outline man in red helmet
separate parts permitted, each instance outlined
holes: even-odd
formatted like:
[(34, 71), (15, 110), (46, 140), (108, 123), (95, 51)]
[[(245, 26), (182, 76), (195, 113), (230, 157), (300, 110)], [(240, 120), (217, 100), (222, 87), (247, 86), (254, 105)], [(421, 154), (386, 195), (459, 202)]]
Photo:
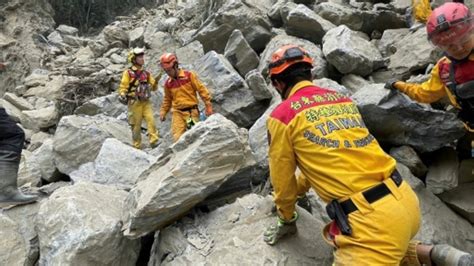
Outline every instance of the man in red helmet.
[[(404, 182), (395, 168), (396, 161), (384, 152), (376, 140), (367, 129), (357, 108), (350, 98), (337, 92), (315, 86), (312, 82), (311, 70), (313, 61), (305, 50), (295, 45), (285, 45), (273, 53), (269, 67), (269, 74), (272, 84), (282, 97), (283, 101), (272, 112), (267, 122), (269, 145), (269, 161), (271, 181), (274, 189), (273, 195), (277, 211), (277, 222), (264, 231), (264, 241), (273, 246), (280, 238), (297, 232), (296, 223), (298, 216), (295, 207), (298, 195), (306, 193), (312, 187), (323, 201), (327, 203), (326, 210), (333, 221), (324, 228), (324, 237), (335, 249), (335, 265), (398, 265), (403, 261), (404, 265), (411, 263), (431, 263), (430, 253), (439, 254), (436, 249), (410, 240), (418, 231), (420, 224), (420, 212), (418, 198), (407, 182)], [(302, 175), (295, 176), (296, 168), (300, 168)]]
[(174, 53), (164, 53), (160, 58), (160, 64), (168, 76), (164, 88), (164, 96), (160, 112), (160, 120), (164, 121), (169, 110), (173, 107), (171, 129), (175, 143), (184, 132), (199, 121), (199, 114), (197, 93), (205, 103), (205, 112), (206, 116), (210, 116), (213, 112), (211, 101), (211, 97), (208, 90), (197, 77), (196, 73), (179, 68), (178, 59)]
[(444, 4), (433, 11), (429, 18), (426, 26), (429, 40), (445, 52), (445, 56), (439, 60), (431, 72), (431, 76), (429, 80), (421, 84), (407, 83), (396, 80), (389, 80), (386, 84), (386, 88), (391, 89), (398, 89), (416, 101), (424, 103), (432, 103), (448, 95), (451, 104), (458, 110), (458, 117), (464, 122), (467, 133), (458, 143), (458, 151), (461, 159), (470, 158), (472, 155), (472, 144), (474, 140), (474, 17), (468, 7), (460, 3), (455, 3), (449, 2)]

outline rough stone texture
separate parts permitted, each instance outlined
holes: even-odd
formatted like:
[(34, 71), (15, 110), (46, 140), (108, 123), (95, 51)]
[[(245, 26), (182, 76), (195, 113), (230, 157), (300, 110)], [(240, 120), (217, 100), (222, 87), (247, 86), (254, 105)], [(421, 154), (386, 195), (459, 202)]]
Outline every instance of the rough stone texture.
[(244, 36), (240, 30), (234, 30), (231, 34), (224, 50), (224, 55), (229, 61), (236, 69), (239, 73), (243, 77), (250, 71), (254, 69), (258, 66), (259, 62), (258, 56), (249, 45), (246, 40)]
[(80, 182), (72, 186), (60, 188), (53, 193), (41, 206), (37, 215), (36, 224), (40, 245), (40, 265), (135, 265), (140, 247), (140, 241), (126, 239), (121, 232), (120, 214), (122, 209), (122, 203), (126, 196), (126, 192), (102, 185), (92, 183)]
[(0, 107), (4, 108), (6, 112), (12, 120), (16, 122), (20, 122), (23, 118), (24, 120), (24, 115), (21, 110), (9, 102), (4, 99), (0, 99)]
[(47, 139), (52, 138), (52, 135), (49, 134), (41, 131), (32, 135), (29, 141), (28, 150), (32, 152), (41, 146)]
[(43, 86), (48, 82), (49, 78), (48, 76), (49, 72), (48, 70), (42, 69), (35, 69), (29, 76), (25, 78), (25, 86), (30, 87), (41, 86), (39, 85)]
[(62, 76), (52, 76), (50, 80), (43, 86), (38, 86), (30, 88), (29, 90), (25, 92), (24, 96), (31, 96), (42, 97), (51, 100), (55, 100), (61, 98), (63, 95), (62, 89), (68, 82), (72, 82), (78, 80), (76, 77)]
[(327, 76), (327, 63), (320, 48), (312, 42), (300, 38), (289, 36), (284, 33), (280, 33), (271, 39), (265, 49), (260, 56), (260, 63), (258, 69), (263, 76), (268, 76), (268, 65), (270, 61), (272, 55), (276, 50), (282, 46), (290, 44), (298, 45), (305, 49), (313, 60), (313, 66), (312, 73), (314, 78), (322, 78)]
[(55, 29), (62, 34), (67, 35), (77, 35), (79, 31), (77, 28), (70, 26), (62, 24)]
[(187, 66), (194, 64), (194, 62), (200, 58), (204, 55), (204, 50), (202, 44), (198, 41), (193, 41), (182, 47), (177, 48), (176, 50), (176, 54), (180, 63), (181, 64)]
[[(43, 200), (38, 201), (40, 202), (33, 203), (4, 210), (2, 215), (0, 217), (7, 217), (16, 223), (14, 234), (20, 234), (23, 247), (23, 250), (21, 249), (13, 251), (8, 249), (11, 247), (16, 248), (12, 245), (9, 245), (8, 248), (0, 248), (0, 254), (9, 253), (8, 257), (13, 254), (17, 254), (18, 251), (21, 251), (23, 256), (17, 258), (19, 262), (18, 264), (14, 263), (4, 263), (0, 258), (0, 265), (11, 265), (34, 266), (39, 258), (39, 246), (38, 237), (34, 225), (37, 214)], [(8, 228), (1, 225), (2, 231)], [(0, 242), (5, 239), (2, 235)]]
[(128, 45), (129, 39), (128, 33), (122, 28), (121, 27), (121, 23), (119, 22), (114, 22), (114, 23), (107, 25), (103, 30), (103, 34), (105, 38), (106, 41), (110, 43), (115, 43), (113, 42), (118, 41)]
[(184, 218), (177, 224), (162, 230), (160, 235), (154, 241), (159, 241), (152, 250), (152, 257), (149, 265), (184, 265), (188, 264), (235, 265), (332, 265), (332, 248), (324, 242), (320, 234), (324, 222), (313, 217), (308, 212), (300, 211), (300, 217), (297, 222), (298, 232), (293, 236), (280, 240), (276, 246), (268, 246), (263, 240), (263, 233), (266, 228), (275, 222), (275, 216), (271, 214), (272, 201), (270, 197), (264, 198), (254, 194), (250, 194), (227, 206), (222, 207), (206, 215), (196, 215), (195, 219)]
[(0, 231), (0, 265), (27, 265), (27, 246), (22, 236), (19, 231), (19, 225), (14, 221), (6, 216), (7, 215), (0, 214), (0, 227), (2, 228)]
[(458, 183), (461, 184), (465, 183), (469, 183), (474, 182), (474, 159), (466, 159), (468, 160), (463, 160), (460, 162), (459, 171)]
[(128, 33), (129, 37), (129, 47), (143, 47), (144, 45), (144, 36), (145, 28), (143, 27), (137, 27)]
[(27, 111), (21, 111), (24, 115), (22, 121), (22, 125), (26, 128), (38, 131), (42, 129), (47, 129), (56, 125), (58, 118), (59, 114), (57, 109), (55, 105), (52, 105), (47, 107), (35, 110)]
[(456, 188), (440, 195), (441, 199), (446, 203), (454, 210), (462, 216), (472, 223), (474, 223), (474, 183), (467, 183), (463, 184)]
[(306, 6), (301, 3), (293, 8), (290, 4), (290, 9), (286, 17), (283, 18), (285, 30), (289, 35), (291, 35), (308, 40), (316, 44), (321, 44), (323, 37), (328, 31), (336, 26), (327, 20), (321, 17)]
[(81, 165), (88, 162), (92, 162), (96, 157), (102, 145), (106, 138), (112, 137), (116, 138), (125, 143), (129, 143), (131, 139), (131, 134), (129, 127), (126, 123), (116, 119), (101, 115), (92, 117), (86, 116), (79, 116), (73, 115), (63, 117), (59, 123), (54, 138), (54, 156), (57, 168), (61, 173), (68, 174), (75, 170)]
[(17, 182), (18, 186), (28, 185), (33, 186), (39, 186), (41, 183), (41, 175), (39, 162), (35, 160), (34, 156), (31, 152), (27, 150), (23, 150), (21, 155), (21, 159), (19, 167)]
[(22, 111), (26, 110), (30, 110), (34, 109), (34, 106), (29, 103), (28, 101), (23, 98), (19, 97), (12, 93), (5, 93), (3, 97), (5, 100), (9, 102), (20, 110)]
[(271, 37), (271, 26), (269, 21), (265, 14), (256, 8), (251, 7), (240, 1), (228, 1), (201, 26), (194, 35), (194, 39), (200, 41), (203, 45), (205, 51), (208, 52), (214, 50), (219, 53), (223, 52), (228, 39), (234, 29), (239, 29), (245, 37), (249, 44), (257, 53), (263, 50)]
[(375, 31), (382, 32), (387, 29), (392, 29), (406, 27), (405, 17), (390, 10), (384, 9), (362, 10), (350, 7), (341, 3), (327, 2), (316, 5), (314, 9), (317, 14), (336, 25), (345, 25), (355, 31), (361, 31), (369, 35)]
[(341, 78), (341, 84), (348, 89), (353, 93), (355, 93), (360, 89), (370, 84), (370, 82), (362, 77), (353, 74), (350, 74), (346, 75)]
[(390, 155), (396, 159), (400, 163), (408, 167), (413, 174), (418, 177), (423, 177), (427, 173), (428, 169), (424, 163), (422, 162), (420, 158), (416, 152), (412, 147), (408, 146), (403, 146), (399, 147), (395, 147), (390, 149)]
[(434, 63), (440, 58), (440, 51), (435, 49), (435, 47), (428, 42), (426, 30), (423, 28), (411, 33), (409, 33), (398, 42), (396, 46), (396, 52), (390, 56), (390, 62), (387, 68), (392, 71), (397, 75), (401, 77), (407, 77), (410, 71), (414, 71), (426, 68), (427, 64)]
[(403, 177), (405, 181), (407, 181), (416, 193), (420, 202), (420, 204), (422, 215), (422, 221), (420, 229), (418, 233), (414, 238), (428, 244), (448, 244), (470, 253), (474, 253), (474, 244), (471, 239), (474, 239), (474, 231), (472, 225), (464, 219), (460, 217), (449, 208), (437, 197), (432, 193), (425, 189), (424, 184), (410, 173), (408, 168), (398, 163), (397, 168)]
[(403, 43), (401, 43), (401, 41), (408, 33), (409, 35), (409, 29), (395, 29), (391, 30), (388, 30), (384, 31), (382, 36), (380, 40), (377, 42), (377, 46), (379, 50), (383, 56), (389, 56), (395, 53), (398, 49), (397, 47), (403, 47)]
[(344, 74), (350, 73), (364, 76), (369, 74), (374, 70), (382, 66), (382, 57), (380, 53), (374, 45), (365, 39), (361, 37), (360, 33), (350, 30), (347, 26), (341, 25), (336, 28), (329, 30), (323, 39), (323, 52), (327, 60), (331, 64), (340, 72)]
[(93, 116), (98, 114), (102, 114), (113, 117), (117, 118), (121, 114), (127, 111), (127, 106), (122, 104), (118, 100), (118, 95), (115, 93), (109, 95), (96, 98), (89, 101), (85, 103), (76, 109), (74, 113), (78, 115), (86, 115)]
[(247, 142), (248, 134), (238, 129), (236, 125), (219, 114), (214, 114), (205, 121), (198, 124), (188, 131), (168, 150), (164, 152), (157, 162), (141, 175), (140, 179), (130, 192), (126, 201), (123, 218), (124, 224), (124, 234), (131, 237), (138, 237), (161, 228), (174, 221), (219, 188), (223, 183), (241, 170), (254, 164), (254, 160)]
[(53, 145), (53, 140), (54, 139), (50, 138), (44, 141), (43, 145), (33, 152), (33, 160), (38, 163), (41, 178), (49, 182), (55, 182), (59, 180), (61, 176), (59, 172), (57, 171), (54, 158)]
[(463, 124), (457, 119), (455, 114), (433, 109), (415, 102), (399, 92), (393, 92), (383, 88), (384, 84), (375, 84), (364, 87), (351, 97), (357, 104), (366, 125), (378, 141), (387, 143), (396, 146), (409, 145), (419, 152), (428, 152), (437, 150), (447, 145), (462, 136), (464, 131)]
[(273, 97), (272, 89), (267, 86), (265, 79), (258, 70), (254, 69), (246, 74), (245, 79), (247, 83), (252, 92), (253, 97), (254, 96), (256, 100), (264, 100), (269, 99)]
[(313, 83), (317, 86), (323, 88), (330, 89), (346, 95), (349, 96), (352, 94), (348, 89), (341, 85), (337, 82), (333, 80), (326, 78), (323, 78), (319, 79), (313, 80)]
[(459, 165), (458, 156), (455, 150), (451, 148), (444, 148), (435, 152), (433, 160), (429, 167), (428, 172), (425, 183), (428, 190), (435, 194), (439, 194), (445, 191), (450, 190), (458, 186), (458, 171)]
[(249, 128), (265, 110), (267, 106), (267, 102), (260, 102), (256, 100), (244, 79), (242, 78), (223, 55), (218, 54), (214, 51), (211, 51), (195, 62), (195, 69), (199, 77), (207, 87), (213, 97), (213, 107), (214, 111), (223, 115), (241, 127)]
[(88, 181), (117, 187), (123, 189), (130, 189), (136, 182), (140, 174), (156, 161), (155, 157), (147, 154), (146, 152), (136, 149), (117, 140), (112, 138), (110, 138), (105, 140), (94, 162), (91, 162), (81, 165), (78, 170), (72, 172), (69, 176), (74, 181)]

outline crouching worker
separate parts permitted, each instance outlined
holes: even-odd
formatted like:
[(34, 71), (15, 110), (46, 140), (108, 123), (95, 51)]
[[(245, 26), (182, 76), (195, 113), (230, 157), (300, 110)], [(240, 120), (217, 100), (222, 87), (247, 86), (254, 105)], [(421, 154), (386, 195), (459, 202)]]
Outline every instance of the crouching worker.
[[(287, 45), (278, 49), (272, 56), (269, 66), (269, 73), (272, 84), (282, 97), (283, 101), (271, 114), (267, 122), (269, 141), (269, 157), (271, 181), (274, 189), (274, 200), (277, 210), (277, 221), (264, 232), (264, 241), (273, 246), (284, 235), (296, 233), (298, 214), (295, 209), (297, 198), (305, 193), (309, 188), (313, 188), (323, 201), (327, 203), (326, 210), (333, 221), (325, 227), (324, 234), (327, 242), (335, 248), (335, 265), (399, 265), (411, 246), (411, 258), (430, 261), (429, 251), (431, 247), (409, 242), (418, 231), (420, 224), (420, 210), (417, 196), (408, 184), (395, 169), (396, 163), (394, 159), (385, 153), (367, 129), (355, 104), (346, 96), (328, 89), (317, 87), (312, 82), (311, 70), (313, 61), (305, 50), (295, 45)], [(296, 177), (294, 173), (298, 166), (302, 174)], [(421, 250), (418, 257), (416, 250)]]
[(149, 141), (152, 148), (156, 147), (159, 139), (153, 114), (151, 99), (151, 91), (157, 91), (157, 83), (161, 75), (159, 74), (155, 79), (150, 72), (144, 69), (144, 49), (140, 48), (135, 48), (128, 53), (128, 61), (131, 65), (131, 67), (123, 72), (122, 78), (119, 89), (119, 100), (128, 106), (128, 120), (132, 130), (132, 134), (133, 146), (139, 150), (141, 147), (141, 130), (142, 120), (144, 119), (147, 125)]

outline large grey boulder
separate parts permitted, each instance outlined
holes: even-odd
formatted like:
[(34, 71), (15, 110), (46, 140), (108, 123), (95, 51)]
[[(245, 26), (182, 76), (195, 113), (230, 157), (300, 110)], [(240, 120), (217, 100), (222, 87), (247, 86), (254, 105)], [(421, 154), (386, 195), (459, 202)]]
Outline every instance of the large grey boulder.
[(260, 102), (256, 100), (244, 79), (242, 78), (223, 55), (218, 54), (212, 50), (195, 62), (194, 67), (199, 77), (208, 88), (212, 96), (213, 106), (215, 111), (223, 115), (241, 127), (250, 127), (266, 109), (267, 105), (265, 102)]
[[(0, 242), (7, 240), (19, 235), (21, 236), (21, 246), (17, 246), (11, 242), (4, 246), (0, 244), (0, 264), (3, 265), (13, 265), (32, 266), (36, 265), (39, 255), (39, 245), (37, 232), (35, 230), (35, 220), (38, 212), (42, 202), (41, 200), (38, 202), (3, 210), (3, 212), (0, 216), (3, 221), (8, 220), (7, 217), (12, 220), (14, 224), (13, 228), (7, 225), (1, 225), (2, 230), (1, 231), (9, 235), (3, 236), (1, 232)], [(7, 258), (18, 260), (15, 262), (2, 261), (1, 257), (6, 255)], [(14, 228), (13, 232), (9, 231)], [(21, 257), (16, 255), (21, 254)]]
[(93, 116), (99, 114), (104, 114), (113, 117), (117, 117), (121, 114), (127, 111), (127, 106), (120, 103), (118, 99), (118, 95), (115, 93), (105, 96), (95, 98), (85, 103), (77, 108), (74, 112), (77, 115), (86, 115)]
[(26, 110), (30, 110), (34, 109), (34, 106), (25, 99), (18, 96), (12, 93), (8, 93), (8, 92), (3, 95), (3, 97), (4, 99), (9, 102), (20, 110), (22, 111)]
[(440, 196), (442, 200), (446, 203), (455, 211), (465, 218), (472, 224), (474, 223), (474, 182), (470, 182), (472, 183), (467, 183), (463, 184), (456, 188), (447, 192), (441, 194)]
[(341, 78), (341, 85), (342, 85), (353, 93), (357, 92), (357, 91), (366, 86), (370, 84), (371, 82), (358, 75), (350, 74), (346, 75)]
[(408, 146), (401, 146), (399, 147), (394, 147), (390, 149), (390, 155), (398, 162), (408, 167), (412, 173), (416, 176), (421, 178), (427, 173), (428, 169), (424, 163), (422, 162), (420, 158), (416, 152), (412, 147)]
[(30, 110), (22, 111), (23, 115), (22, 122), (21, 120), (23, 126), (28, 129), (32, 129), (33, 130), (38, 131), (42, 129), (44, 130), (49, 128), (55, 126), (58, 120), (59, 116), (58, 110), (55, 105), (50, 105), (50, 106), (43, 108), (35, 110)]
[(190, 66), (197, 60), (203, 56), (204, 54), (204, 50), (202, 44), (198, 41), (194, 41), (176, 49), (176, 54), (181, 65)]
[(168, 150), (164, 152), (157, 162), (141, 175), (139, 182), (134, 186), (128, 195), (124, 209), (124, 234), (130, 237), (138, 237), (163, 227), (176, 220), (209, 195), (218, 189), (222, 184), (240, 171), (254, 164), (253, 158), (247, 140), (248, 136), (245, 130), (239, 130), (236, 125), (219, 114), (214, 114), (205, 121), (198, 124), (188, 131)]
[(0, 99), (0, 107), (4, 108), (9, 117), (15, 122), (19, 122), (25, 119), (24, 116), (23, 112), (17, 107), (5, 99)]
[(28, 254), (27, 245), (23, 237), (19, 231), (19, 225), (14, 221), (4, 214), (0, 214), (0, 227), (2, 228), (0, 231), (0, 265), (28, 265)]
[(251, 70), (253, 71), (248, 72), (246, 76), (245, 75), (245, 80), (247, 83), (252, 92), (252, 93), (256, 100), (264, 100), (269, 99), (273, 97), (272, 88), (269, 88), (269, 87), (266, 82), (265, 79), (257, 69)]
[(80, 182), (72, 186), (59, 188), (42, 204), (37, 215), (36, 224), (40, 246), (40, 265), (135, 265), (140, 247), (140, 241), (130, 240), (122, 236), (120, 215), (122, 210), (122, 205), (127, 193), (112, 187), (86, 182)]
[(344, 74), (350, 73), (365, 76), (384, 65), (381, 54), (373, 44), (366, 39), (362, 37), (360, 33), (350, 30), (346, 25), (342, 25), (328, 31), (323, 40), (323, 52), (328, 62), (334, 66), (338, 71)]
[(255, 52), (249, 45), (244, 36), (240, 30), (234, 30), (230, 36), (227, 43), (224, 51), (224, 55), (229, 61), (236, 69), (239, 73), (243, 77), (250, 71), (254, 69), (258, 66), (259, 62), (259, 57)]
[(63, 117), (59, 123), (54, 138), (54, 155), (56, 166), (61, 173), (68, 174), (75, 170), (81, 165), (85, 163), (94, 161), (105, 139), (111, 137), (116, 138), (125, 143), (129, 143), (131, 139), (131, 133), (129, 127), (125, 122), (109, 117), (101, 115), (93, 116), (79, 116), (74, 115)]
[(41, 175), (39, 162), (35, 160), (35, 158), (31, 152), (27, 150), (23, 150), (21, 156), (20, 164), (19, 166), (17, 182), (18, 186), (28, 185), (33, 186), (40, 186), (41, 182)]
[(324, 242), (320, 233), (324, 223), (304, 211), (300, 211), (300, 216), (297, 222), (298, 231), (295, 235), (281, 239), (277, 245), (269, 246), (263, 240), (263, 233), (266, 228), (276, 222), (275, 217), (271, 212), (273, 203), (270, 197), (264, 198), (254, 193), (239, 199), (233, 204), (222, 207), (204, 215), (197, 216), (193, 219), (185, 218), (175, 225), (166, 228), (156, 237), (149, 265), (182, 265), (193, 264), (202, 265), (206, 264), (213, 265), (332, 265), (332, 248)]
[(352, 98), (357, 104), (366, 125), (378, 141), (387, 143), (396, 146), (409, 145), (419, 152), (428, 152), (437, 150), (460, 138), (464, 133), (464, 127), (461, 121), (457, 119), (455, 114), (433, 109), (425, 105), (422, 105), (413, 101), (403, 94), (398, 92), (392, 92), (383, 88), (384, 84), (373, 84), (363, 88), (354, 94)]
[(146, 152), (136, 149), (113, 138), (107, 138), (104, 142), (94, 162), (91, 162), (81, 165), (78, 170), (71, 172), (69, 176), (74, 181), (88, 181), (117, 187), (123, 189), (129, 190), (136, 182), (140, 174), (156, 161), (155, 157), (147, 154)]
[(284, 23), (284, 27), (287, 34), (291, 35), (308, 40), (316, 44), (321, 44), (323, 37), (328, 31), (336, 26), (327, 20), (321, 17), (313, 11), (303, 4), (300, 4), (295, 7), (291, 8), (287, 16), (283, 18)]
[(349, 96), (353, 93), (345, 87), (346, 86), (341, 85), (337, 82), (333, 80), (326, 78), (319, 78), (321, 79), (317, 79), (313, 80), (313, 83), (317, 86), (323, 88), (332, 90), (348, 96)]
[(382, 32), (387, 29), (393, 29), (406, 27), (406, 23), (404, 17), (391, 10), (386, 9), (363, 10), (354, 8), (334, 2), (328, 1), (330, 2), (321, 3), (315, 6), (314, 11), (325, 19), (326, 19), (336, 25), (345, 25), (355, 31), (361, 31), (369, 35), (374, 31)]
[(449, 208), (436, 196), (425, 188), (422, 182), (411, 174), (408, 168), (398, 163), (397, 168), (405, 181), (409, 183), (417, 195), (420, 203), (421, 212), (422, 216), (422, 220), (419, 231), (414, 238), (428, 244), (449, 244), (459, 249), (470, 253), (474, 253), (474, 243), (470, 240), (474, 239), (474, 231), (472, 225), (464, 219), (455, 213)]
[(240, 30), (249, 44), (257, 53), (263, 50), (271, 37), (271, 25), (265, 13), (240, 1), (228, 1), (215, 13), (204, 22), (194, 35), (193, 39), (200, 41), (203, 45), (205, 52), (209, 52), (210, 50), (214, 50), (219, 53), (223, 52), (228, 39), (232, 32), (236, 29)]
[(122, 24), (117, 21), (110, 24), (105, 27), (104, 28), (102, 32), (105, 39), (108, 43), (121, 42), (124, 46), (129, 44), (129, 38), (128, 34), (124, 28), (122, 28)]
[(291, 36), (286, 35), (285, 33), (281, 33), (272, 38), (260, 56), (260, 63), (258, 69), (263, 76), (268, 76), (268, 65), (271, 59), (271, 55), (279, 48), (285, 45), (293, 44), (301, 47), (307, 51), (310, 56), (313, 60), (313, 66), (312, 73), (314, 78), (322, 78), (327, 76), (327, 63), (324, 58), (322, 50), (315, 44), (307, 40)]
[(400, 77), (409, 77), (410, 72), (425, 69), (430, 63), (434, 63), (439, 59), (441, 54), (428, 40), (426, 30), (423, 28), (413, 32), (409, 33), (402, 38), (395, 44), (396, 52), (390, 56), (390, 62), (387, 68)]
[(38, 163), (41, 178), (49, 182), (55, 182), (59, 180), (61, 176), (59, 172), (57, 171), (55, 162), (54, 158), (53, 145), (53, 140), (54, 139), (50, 138), (45, 140), (41, 146), (33, 152), (33, 160)]
[(439, 194), (445, 191), (448, 191), (458, 186), (459, 163), (458, 156), (457, 152), (451, 148), (445, 147), (433, 153), (433, 158), (430, 164), (426, 178), (425, 183), (428, 190), (435, 194)]
[(409, 34), (409, 29), (405, 28), (401, 28), (403, 29), (393, 29), (384, 31), (382, 36), (381, 38), (377, 43), (377, 47), (383, 56), (389, 56), (395, 54), (398, 49), (403, 47), (403, 43), (401, 41), (405, 36)]

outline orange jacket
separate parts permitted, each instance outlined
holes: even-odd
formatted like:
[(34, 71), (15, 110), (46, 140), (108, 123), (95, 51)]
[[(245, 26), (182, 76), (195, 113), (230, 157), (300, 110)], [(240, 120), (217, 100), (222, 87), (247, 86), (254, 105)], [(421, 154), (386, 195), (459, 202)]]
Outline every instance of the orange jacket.
[(178, 78), (174, 79), (170, 77), (166, 80), (164, 87), (164, 96), (162, 104), (160, 111), (160, 115), (166, 115), (172, 106), (173, 109), (184, 109), (192, 107), (198, 105), (198, 99), (196, 93), (197, 92), (206, 105), (206, 107), (211, 105), (211, 97), (207, 89), (201, 82), (197, 77), (195, 73), (191, 71), (187, 71), (180, 69), (178, 74)]
[[(125, 95), (129, 97), (135, 97), (135, 90), (139, 83), (138, 79), (135, 80), (134, 84), (130, 87), (130, 83), (132, 82), (129, 72), (129, 68), (123, 72), (121, 82), (118, 91), (119, 95)], [(138, 71), (145, 71), (147, 75), (148, 83), (150, 84), (151, 88), (152, 91), (156, 91), (158, 83), (155, 79), (151, 74), (151, 73), (143, 69), (143, 67), (139, 67), (135, 65), (131, 67), (131, 70), (135, 72)]]
[[(455, 108), (460, 109), (460, 106), (455, 97), (451, 92), (448, 87), (446, 87), (440, 74), (440, 66), (443, 65), (443, 67), (448, 66), (452, 62), (446, 57), (442, 57), (437, 63), (431, 72), (430, 79), (425, 82), (421, 84), (401, 82), (401, 81), (396, 82), (393, 86), (407, 95), (414, 100), (423, 103), (431, 103), (437, 101), (446, 96), (448, 96), (451, 103)], [(474, 52), (469, 57), (469, 61), (474, 61)], [(474, 129), (469, 128), (465, 123), (466, 129), (474, 133)], [(473, 74), (470, 75), (474, 76)]]
[(275, 108), (267, 122), (270, 144), (269, 152), (270, 174), (274, 190), (274, 200), (278, 210), (283, 219), (290, 220), (294, 213), (297, 194), (297, 184), (295, 174), (296, 167), (298, 167), (309, 183), (323, 201), (328, 202), (333, 199), (340, 199), (366, 189), (389, 177), (395, 168), (396, 161), (383, 151), (376, 140), (368, 131), (356, 106), (348, 97), (333, 91), (317, 87), (307, 80), (298, 83), (292, 88), (288, 98)]

